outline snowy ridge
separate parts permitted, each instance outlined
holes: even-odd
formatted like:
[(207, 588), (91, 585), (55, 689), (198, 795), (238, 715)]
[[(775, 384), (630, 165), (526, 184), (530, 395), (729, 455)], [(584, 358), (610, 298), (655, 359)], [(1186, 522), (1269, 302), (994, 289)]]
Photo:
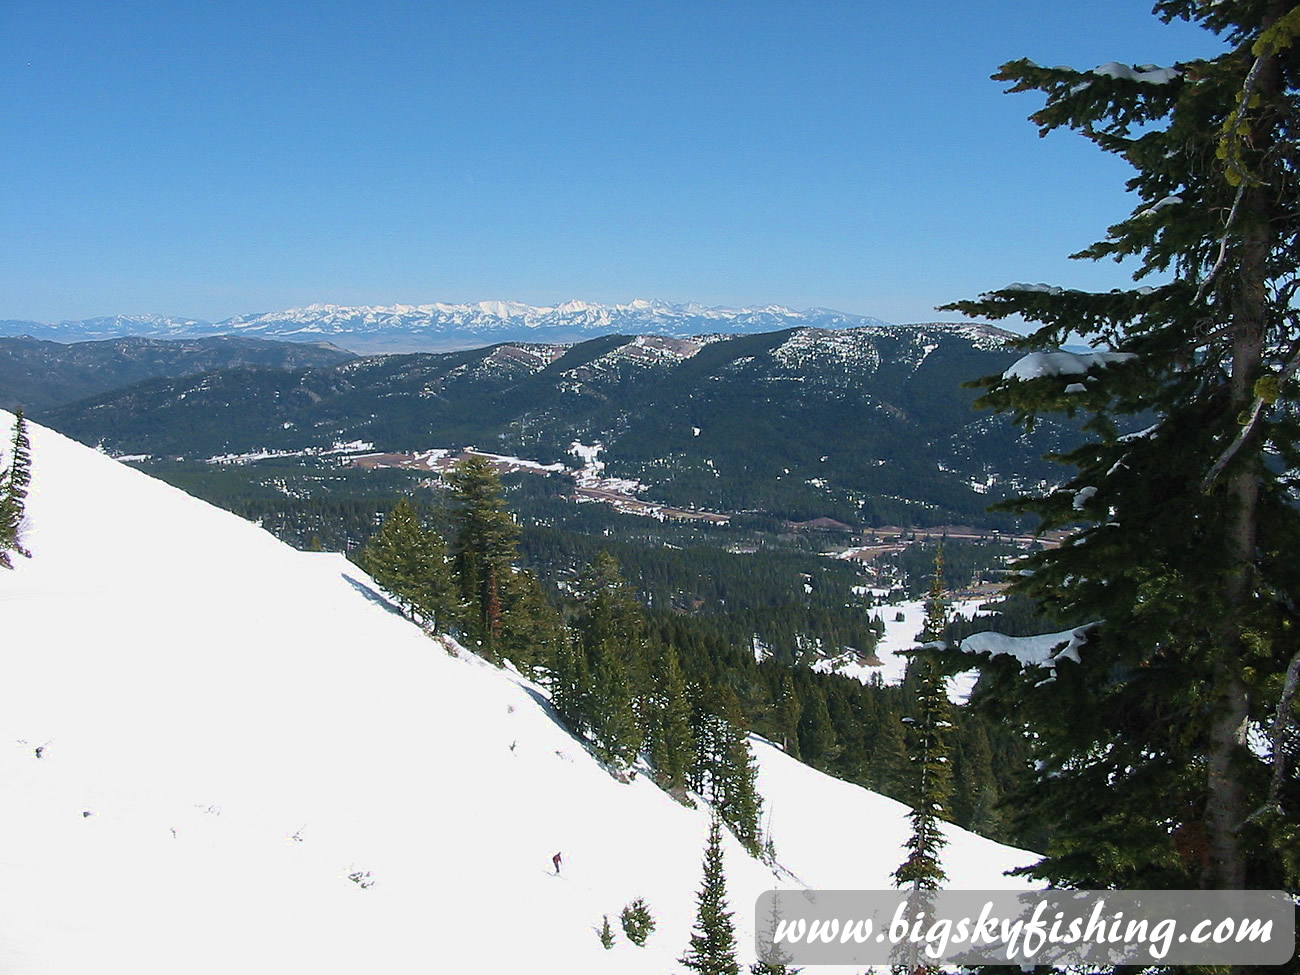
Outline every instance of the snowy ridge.
[(25, 335), (62, 342), (84, 341), (128, 336), (187, 338), (227, 334), (286, 341), (332, 342), (361, 351), (417, 351), (475, 347), (501, 342), (570, 342), (612, 333), (682, 338), (718, 338), (730, 334), (752, 334), (793, 329), (841, 330), (869, 328), (892, 334), (923, 330), (964, 335), (982, 348), (999, 348), (1012, 333), (979, 323), (933, 323), (895, 326), (872, 317), (819, 308), (800, 311), (777, 305), (730, 308), (637, 299), (627, 304), (605, 305), (575, 300), (551, 306), (534, 306), (512, 301), (486, 301), (462, 304), (435, 303), (415, 305), (355, 306), (316, 304), (281, 311), (243, 315), (215, 323), (158, 316), (120, 316), (54, 324), (23, 321), (0, 321), (0, 336)]
[[(147, 973), (481, 971), (664, 972), (686, 948), (708, 816), (673, 802), (643, 775), (630, 784), (617, 783), (554, 721), (541, 688), (423, 633), (396, 613), (370, 579), (340, 556), (295, 552), (260, 529), (41, 427), (31, 427), (33, 470), (26, 541), (34, 556), (0, 577), (7, 632), (0, 658), (0, 774), (7, 785), (0, 826), (0, 970), (28, 975), (80, 975), (88, 971)], [(908, 832), (902, 805), (811, 770), (755, 738), (765, 815), (784, 872), (781, 880), (727, 837), (726, 866), (743, 961), (752, 958), (753, 905), (759, 891), (792, 883), (843, 889), (887, 887)], [(955, 888), (1019, 887), (1001, 873), (1034, 858), (951, 827), (943, 861)], [(612, 953), (600, 948), (595, 929), (638, 895), (646, 899), (659, 926), (643, 950), (619, 937)], [(870, 835), (826, 828), (835, 823), (870, 824)], [(563, 852), (563, 876), (553, 876), (550, 857)]]
[(809, 327), (797, 330), (783, 344), (773, 351), (773, 358), (793, 371), (800, 371), (814, 364), (838, 363), (858, 371), (875, 372), (881, 364), (881, 356), (876, 341), (882, 337), (900, 339), (906, 347), (894, 356), (917, 367), (936, 349), (942, 336), (953, 335), (968, 339), (978, 349), (997, 349), (1002, 347), (1012, 334), (995, 327), (973, 323), (927, 323), (914, 325), (893, 325), (879, 324), (833, 330)]
[(639, 299), (628, 303), (607, 305), (576, 300), (548, 306), (536, 306), (510, 301), (349, 306), (320, 303), (281, 311), (243, 315), (215, 323), (158, 316), (121, 316), (55, 324), (0, 320), (0, 335), (29, 335), (66, 342), (131, 335), (173, 337), (237, 334), (292, 341), (401, 340), (408, 348), (417, 338), (427, 345), (482, 345), (504, 340), (545, 341), (548, 335), (572, 338), (619, 332), (651, 335), (688, 336), (720, 332), (754, 333), (804, 326), (842, 328), (884, 324), (878, 319), (820, 308), (798, 311), (778, 305), (730, 308)]

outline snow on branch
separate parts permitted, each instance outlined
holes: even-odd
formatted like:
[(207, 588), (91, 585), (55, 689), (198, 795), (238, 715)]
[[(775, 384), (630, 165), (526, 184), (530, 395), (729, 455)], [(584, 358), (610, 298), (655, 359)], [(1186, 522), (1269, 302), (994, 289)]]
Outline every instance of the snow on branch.
[(1025, 355), (1004, 372), (1002, 379), (1026, 381), (1046, 377), (1087, 374), (1091, 369), (1129, 361), (1137, 357), (1134, 353), (1109, 352), (1075, 353), (1059, 351), (1055, 352), (1036, 352)]
[(1064, 293), (1064, 289), (1058, 286), (1051, 285), (1040, 283), (1036, 284), (1016, 282), (1008, 285), (1000, 290), (1017, 292), (1040, 293), (1056, 296)]
[(1167, 84), (1182, 76), (1183, 72), (1176, 68), (1169, 68), (1148, 64), (1130, 66), (1115, 62), (1108, 62), (1093, 69), (1091, 73), (1098, 76), (1151, 84)]
[(1156, 214), (1161, 210), (1168, 206), (1175, 205), (1183, 202), (1182, 198), (1176, 195), (1168, 195), (1135, 215), (1140, 218)]
[(1058, 662), (1064, 658), (1080, 664), (1079, 648), (1088, 642), (1088, 634), (1100, 624), (1100, 620), (1066, 631), (1029, 637), (1012, 637), (994, 632), (983, 632), (974, 634), (961, 641), (960, 648), (965, 653), (990, 656), (1011, 656), (1019, 662), (1022, 668), (1037, 667), (1054, 672)]

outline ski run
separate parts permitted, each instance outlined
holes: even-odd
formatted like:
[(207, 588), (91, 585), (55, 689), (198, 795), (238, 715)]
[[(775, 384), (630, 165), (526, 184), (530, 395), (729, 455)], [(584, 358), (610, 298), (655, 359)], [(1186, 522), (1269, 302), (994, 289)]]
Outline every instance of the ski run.
[[(364, 573), (339, 555), (298, 553), (256, 527), (50, 431), (31, 425), (33, 474), (24, 539), (33, 556), (0, 573), (4, 637), (0, 652), (0, 972), (27, 975), (258, 973), (549, 972), (676, 972), (693, 923), (709, 813), (678, 804), (643, 775), (617, 782), (556, 722), (544, 689), (402, 619)], [(743, 965), (753, 960), (753, 904), (764, 889), (888, 889), (909, 831), (902, 804), (812, 770), (755, 737), (766, 831), (780, 863), (771, 869), (725, 836), (726, 875)], [(943, 861), (953, 889), (1018, 888), (1025, 882), (1003, 875), (1035, 857), (949, 826)], [(643, 949), (629, 942), (617, 925), (621, 909), (644, 897), (657, 925)], [(605, 914), (618, 935), (610, 951), (597, 938)]]

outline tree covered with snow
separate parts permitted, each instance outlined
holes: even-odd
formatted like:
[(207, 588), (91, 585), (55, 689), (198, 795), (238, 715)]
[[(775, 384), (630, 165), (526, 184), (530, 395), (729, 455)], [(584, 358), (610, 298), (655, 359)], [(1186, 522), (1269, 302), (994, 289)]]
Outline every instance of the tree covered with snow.
[[(1000, 713), (1016, 715), (1032, 732), (1038, 775), (1020, 799), (1022, 815), (1049, 821), (1056, 838), (1034, 874), (1068, 887), (1300, 888), (1300, 783), (1294, 771), (1295, 724), (1284, 703), (1296, 680), (1300, 522), (1296, 499), (1300, 289), (1300, 111), (1300, 7), (1282, 0), (1159, 0), (1156, 15), (1198, 23), (1223, 39), (1222, 54), (1169, 67), (1109, 65), (1082, 71), (1019, 60), (1005, 64), (995, 78), (1046, 96), (1046, 105), (1032, 116), (1043, 134), (1070, 128), (1132, 165), (1133, 209), (1076, 258), (1132, 260), (1135, 285), (1097, 294), (1065, 287), (1014, 285), (950, 306), (983, 319), (1019, 316), (1039, 327), (1019, 343), (1029, 355), (1004, 373), (984, 380), (985, 403), (1029, 426), (1052, 411), (1086, 416), (1089, 442), (1060, 458), (1074, 469), (1063, 485), (1015, 506), (1041, 516), (1044, 527), (1074, 527), (1068, 543), (1033, 556), (1015, 585), (1071, 626), (1097, 623), (1054, 642), (1075, 656), (1048, 651), (1035, 662), (986, 653)], [(1057, 349), (1080, 335), (1097, 351), (1063, 358)]]
[(28, 488), (31, 478), (31, 452), (24, 414), (21, 409), (16, 412), (12, 438), (9, 447), (9, 464), (0, 474), (0, 567), (13, 568), (12, 554), (31, 557), (22, 542), (22, 534)]

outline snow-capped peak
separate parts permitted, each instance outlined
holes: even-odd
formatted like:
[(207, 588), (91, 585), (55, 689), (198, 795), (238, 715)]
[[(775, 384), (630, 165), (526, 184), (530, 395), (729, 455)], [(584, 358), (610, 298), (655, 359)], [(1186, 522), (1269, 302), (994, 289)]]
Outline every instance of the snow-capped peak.
[(0, 335), (22, 335), (66, 341), (137, 335), (149, 337), (192, 337), (232, 333), (291, 340), (328, 340), (355, 348), (372, 347), (387, 351), (471, 347), (499, 341), (544, 341), (618, 332), (685, 337), (726, 332), (751, 333), (806, 326), (840, 328), (885, 324), (876, 319), (823, 309), (796, 311), (778, 304), (735, 308), (637, 298), (625, 304), (602, 304), (574, 298), (555, 305), (538, 306), (509, 300), (487, 300), (471, 303), (435, 303), (349, 306), (322, 302), (280, 311), (242, 315), (216, 323), (148, 316), (106, 318), (52, 325), (30, 322), (0, 322)]

